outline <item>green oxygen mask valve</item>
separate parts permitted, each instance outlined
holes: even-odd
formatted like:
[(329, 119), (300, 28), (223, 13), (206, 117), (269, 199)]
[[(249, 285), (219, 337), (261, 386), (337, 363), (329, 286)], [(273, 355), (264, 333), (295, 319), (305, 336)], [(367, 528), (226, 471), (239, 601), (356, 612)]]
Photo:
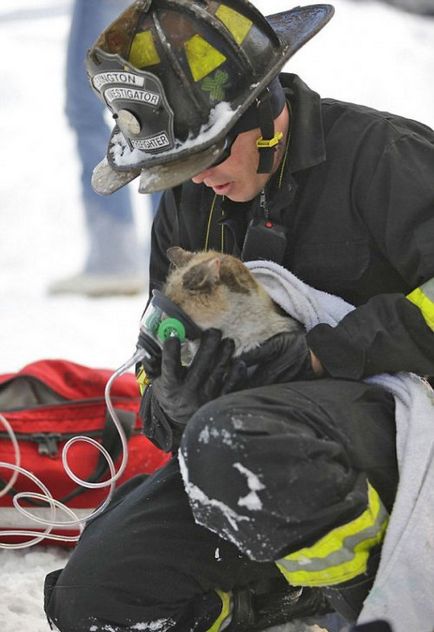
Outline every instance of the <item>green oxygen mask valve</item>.
[(170, 337), (178, 337), (181, 343), (185, 342), (186, 338), (186, 332), (184, 324), (177, 318), (170, 317), (164, 319), (160, 322), (158, 327), (157, 334), (158, 338), (163, 342)]

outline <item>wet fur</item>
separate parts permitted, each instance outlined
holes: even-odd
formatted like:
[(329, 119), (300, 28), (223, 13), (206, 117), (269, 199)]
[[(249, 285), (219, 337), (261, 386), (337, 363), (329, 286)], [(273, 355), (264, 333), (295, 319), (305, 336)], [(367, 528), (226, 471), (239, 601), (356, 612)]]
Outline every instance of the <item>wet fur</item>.
[(183, 309), (187, 315), (203, 329), (218, 328), (223, 332), (223, 336), (232, 338), (235, 343), (235, 356), (255, 347), (270, 337), (283, 331), (293, 331), (302, 327), (299, 323), (283, 312), (272, 300), (264, 289), (240, 260), (230, 255), (222, 254), (212, 250), (193, 253), (178, 247), (173, 247), (166, 252), (172, 264), (163, 292), (175, 303)]

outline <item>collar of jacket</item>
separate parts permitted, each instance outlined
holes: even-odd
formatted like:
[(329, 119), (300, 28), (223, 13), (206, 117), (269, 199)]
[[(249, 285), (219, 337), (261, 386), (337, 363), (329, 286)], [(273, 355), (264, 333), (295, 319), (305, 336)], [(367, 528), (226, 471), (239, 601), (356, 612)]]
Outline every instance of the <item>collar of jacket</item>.
[(281, 73), (280, 78), (282, 85), (288, 94), (292, 109), (291, 138), (288, 154), (288, 171), (292, 173), (318, 165), (326, 159), (326, 153), (321, 108), (321, 100), (319, 95), (311, 89), (295, 74)]
[[(297, 185), (292, 173), (315, 166), (326, 160), (326, 155), (320, 96), (309, 88), (297, 75), (288, 73), (280, 73), (280, 79), (290, 102), (292, 111), (291, 136), (286, 162), (280, 187), (278, 183), (280, 168), (271, 178), (266, 187), (267, 203), (273, 220), (278, 222), (282, 221), (282, 214), (288, 206), (294, 196)], [(240, 215), (245, 219), (245, 214), (250, 212), (251, 216), (261, 216), (262, 212), (259, 206), (259, 195), (254, 200), (244, 203), (233, 202), (227, 198), (223, 198), (222, 203), (223, 216), (218, 220), (219, 224), (233, 225), (231, 230), (236, 232), (240, 240), (240, 234), (245, 232), (245, 226), (240, 226)], [(240, 214), (239, 209), (243, 209), (244, 213)]]
[[(313, 167), (325, 161), (326, 154), (321, 107), (321, 100), (318, 94), (310, 89), (297, 75), (282, 73), (280, 78), (290, 104), (292, 117), (289, 145), (283, 168), (279, 167), (273, 175), (265, 187), (266, 203), (270, 216), (274, 222), (281, 223), (285, 212), (294, 198), (297, 188), (296, 172)], [(253, 214), (262, 216), (263, 212), (259, 207), (259, 195), (252, 204)]]

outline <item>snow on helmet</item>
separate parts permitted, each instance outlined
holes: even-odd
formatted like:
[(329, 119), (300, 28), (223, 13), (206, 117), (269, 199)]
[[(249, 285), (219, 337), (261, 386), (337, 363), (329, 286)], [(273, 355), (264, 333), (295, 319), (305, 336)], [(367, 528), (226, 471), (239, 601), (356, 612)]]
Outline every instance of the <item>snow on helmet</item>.
[(160, 191), (180, 184), (216, 162), (224, 153), (230, 131), (250, 106), (262, 106), (262, 97), (287, 60), (328, 22), (334, 13), (333, 6), (323, 4), (301, 7), (265, 17), (246, 0), (136, 0), (102, 33), (87, 55), (87, 68), (91, 86), (108, 107), (115, 121), (106, 156), (94, 170), (92, 185), (99, 194), (111, 194), (141, 174), (139, 192)]

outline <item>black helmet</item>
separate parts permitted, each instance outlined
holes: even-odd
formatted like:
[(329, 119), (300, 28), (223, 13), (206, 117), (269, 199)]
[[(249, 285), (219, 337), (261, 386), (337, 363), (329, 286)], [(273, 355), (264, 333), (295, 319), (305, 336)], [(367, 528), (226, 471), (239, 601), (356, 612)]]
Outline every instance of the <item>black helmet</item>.
[(87, 66), (91, 85), (111, 111), (116, 123), (110, 139), (106, 158), (95, 168), (91, 184), (98, 193), (109, 195), (141, 174), (140, 192), (155, 192), (178, 185), (216, 162), (223, 153), (231, 130), (250, 106), (260, 106), (269, 86), (287, 60), (329, 21), (335, 11), (329, 4), (300, 7), (265, 18), (255, 7), (246, 0), (136, 0), (100, 36), (88, 53)]

